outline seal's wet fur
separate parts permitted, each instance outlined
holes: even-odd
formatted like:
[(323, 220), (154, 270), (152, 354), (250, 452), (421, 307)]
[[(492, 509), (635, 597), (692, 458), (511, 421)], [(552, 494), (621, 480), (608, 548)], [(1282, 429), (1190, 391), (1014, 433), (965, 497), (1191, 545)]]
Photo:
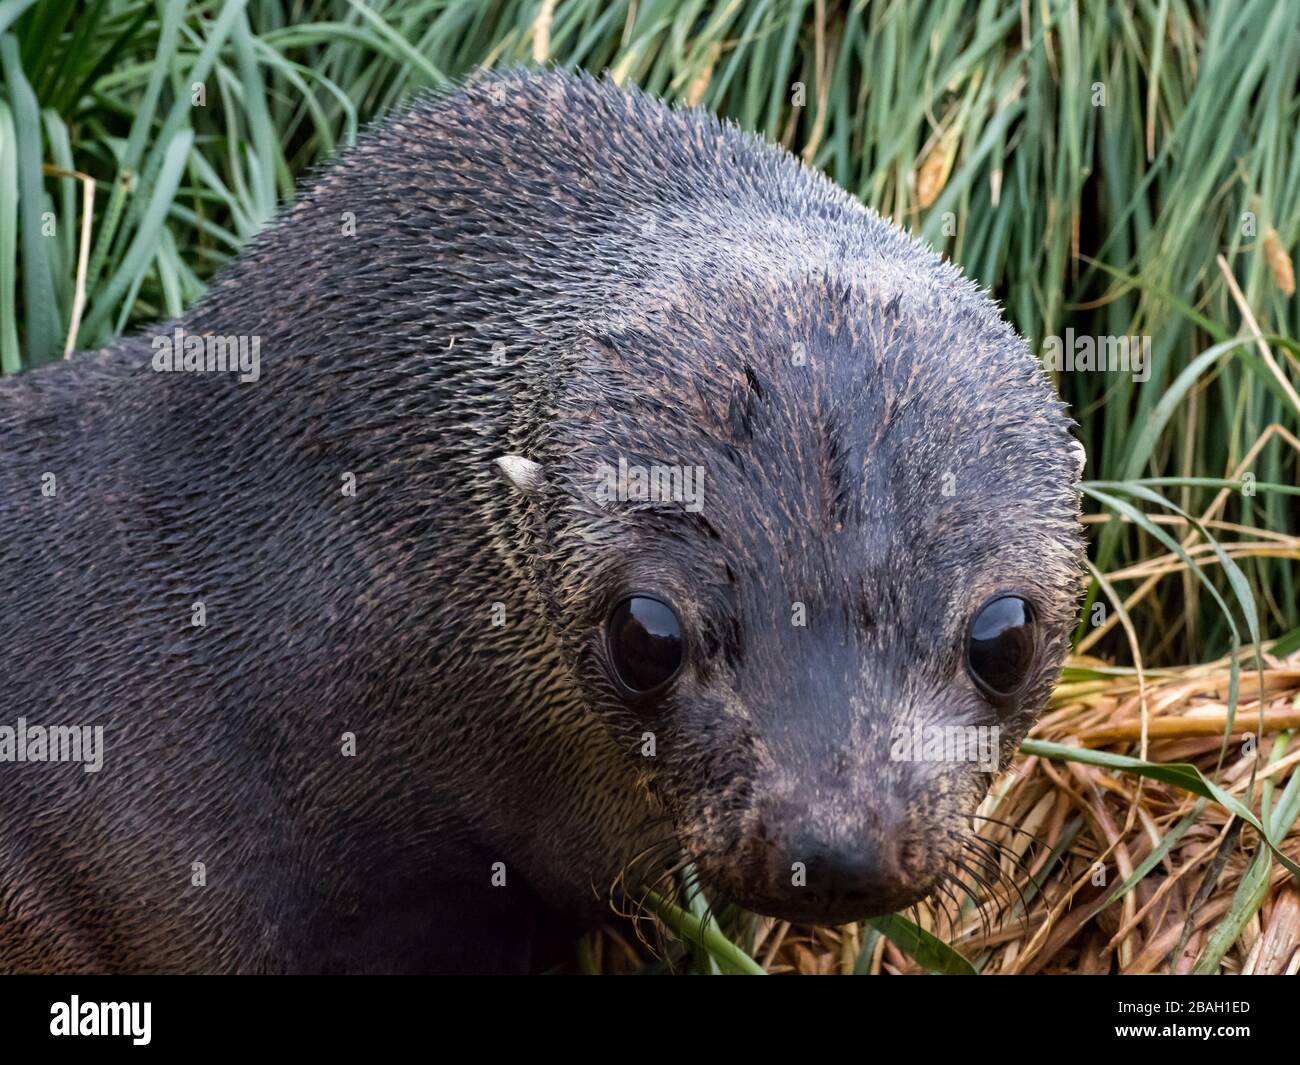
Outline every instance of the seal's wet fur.
[[(0, 970), (385, 971), (529, 968), (539, 930), (566, 930), (600, 913), (621, 870), (689, 855), (713, 894), (777, 914), (798, 908), (782, 890), (790, 860), (829, 844), (888, 850), (910, 899), (931, 889), (957, 848), (988, 778), (973, 767), (891, 761), (890, 731), (913, 722), (999, 724), (1007, 758), (1046, 698), (1065, 653), (1081, 563), (1076, 464), (1065, 416), (1022, 341), (960, 273), (786, 153), (717, 121), (581, 75), (518, 73), (484, 76), (383, 123), (327, 169), (224, 271), (181, 323), (188, 332), (261, 337), (261, 380), (241, 385), (233, 374), (153, 373), (150, 332), (0, 384), (0, 706), (35, 721), (105, 725), (105, 768), (0, 764)], [(666, 694), (645, 704), (618, 697), (605, 660), (603, 625), (613, 601), (637, 589), (669, 600), (685, 623), (688, 663)], [(964, 673), (965, 627), (984, 598), (1010, 587), (1034, 602), (1043, 643), (1033, 682), (1014, 707), (992, 708)], [(595, 500), (599, 467), (627, 462), (705, 468), (703, 509)], [(512, 491), (493, 467), (507, 453), (541, 464), (536, 477)], [(356, 757), (340, 754), (343, 733), (356, 734)], [(193, 862), (206, 864), (206, 887), (192, 886)]]

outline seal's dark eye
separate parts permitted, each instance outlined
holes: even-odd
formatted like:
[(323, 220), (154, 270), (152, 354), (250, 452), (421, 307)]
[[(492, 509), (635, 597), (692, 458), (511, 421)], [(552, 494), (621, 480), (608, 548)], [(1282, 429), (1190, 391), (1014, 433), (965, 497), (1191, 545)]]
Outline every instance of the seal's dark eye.
[(1027, 601), (1017, 596), (1002, 596), (989, 601), (975, 614), (969, 630), (967, 654), (967, 665), (972, 678), (985, 694), (995, 697), (1006, 697), (1015, 694), (1025, 682), (1034, 658), (1035, 645), (1032, 609)]
[(633, 596), (620, 602), (612, 613), (608, 628), (608, 642), (610, 658), (621, 682), (633, 692), (644, 693), (662, 686), (678, 672), (683, 656), (683, 640), (680, 622), (672, 609), (659, 600), (643, 596)]

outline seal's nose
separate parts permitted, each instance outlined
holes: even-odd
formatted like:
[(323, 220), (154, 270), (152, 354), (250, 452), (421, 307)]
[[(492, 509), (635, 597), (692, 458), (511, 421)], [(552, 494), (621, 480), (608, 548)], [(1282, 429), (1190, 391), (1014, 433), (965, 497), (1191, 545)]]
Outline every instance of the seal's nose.
[(872, 847), (848, 848), (824, 844), (809, 836), (803, 836), (791, 849), (793, 855), (804, 855), (807, 886), (815, 898), (830, 903), (849, 897), (878, 897), (892, 894), (899, 878), (890, 855), (884, 849)]
[(879, 817), (865, 818), (850, 832), (841, 820), (840, 831), (829, 831), (806, 814), (802, 817), (776, 817), (765, 824), (764, 905), (753, 907), (775, 916), (826, 923), (841, 923), (902, 910), (928, 893), (932, 880), (927, 848), (907, 832), (905, 824), (881, 824)]
[[(896, 838), (833, 844), (809, 832), (799, 832), (787, 850), (791, 901), (803, 911), (847, 920), (894, 911), (915, 901), (921, 889), (907, 869)], [(799, 862), (803, 867), (803, 877), (799, 876)]]

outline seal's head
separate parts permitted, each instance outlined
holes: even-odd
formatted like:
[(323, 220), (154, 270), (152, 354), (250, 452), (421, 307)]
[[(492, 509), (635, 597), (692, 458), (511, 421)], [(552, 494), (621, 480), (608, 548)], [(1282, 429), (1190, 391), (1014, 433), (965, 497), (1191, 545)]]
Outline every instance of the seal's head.
[[(639, 142), (629, 154), (646, 173), (637, 202), (587, 205), (566, 292), (583, 294), (581, 307), (558, 306), (546, 320), (548, 355), (520, 403), (545, 412), (501, 471), (519, 488), (518, 529), (546, 614), (586, 700), (638, 767), (711, 891), (766, 915), (837, 923), (900, 909), (933, 891), (960, 857), (977, 804), (1044, 704), (1065, 656), (1080, 589), (1079, 456), (1066, 415), (1025, 345), (984, 294), (936, 256), (783, 154), (702, 117), (659, 110), (647, 125), (662, 140), (671, 122), (683, 127), (661, 159)], [(625, 159), (602, 178), (630, 186)]]

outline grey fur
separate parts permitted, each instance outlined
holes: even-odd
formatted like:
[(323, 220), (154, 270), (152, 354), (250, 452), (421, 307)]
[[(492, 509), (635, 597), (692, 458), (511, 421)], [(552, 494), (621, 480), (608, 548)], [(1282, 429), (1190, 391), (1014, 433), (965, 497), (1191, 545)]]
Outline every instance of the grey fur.
[[(682, 844), (717, 894), (778, 914), (795, 907), (779, 890), (792, 849), (762, 838), (769, 826), (860, 849), (889, 848), (911, 894), (924, 893), (960, 843), (988, 778), (967, 767), (902, 765), (886, 757), (895, 724), (1000, 722), (1008, 758), (1056, 679), (1076, 607), (1081, 550), (1077, 477), (1067, 419), (1025, 346), (983, 293), (935, 255), (785, 153), (699, 112), (683, 112), (582, 75), (490, 74), (383, 123), (320, 175), (224, 272), (182, 323), (187, 332), (261, 337), (261, 379), (151, 370), (151, 332), (0, 384), (0, 705), (36, 720), (105, 725), (104, 771), (0, 763), (0, 970), (368, 971), (529, 967), (538, 928), (580, 926), (605, 910), (614, 881), (656, 874)], [(604, 659), (608, 608), (629, 590), (650, 590), (674, 604), (688, 629), (689, 664), (665, 697), (646, 707), (619, 698)], [(1034, 599), (1044, 648), (1033, 683), (1016, 706), (998, 712), (978, 695), (962, 667), (966, 624), (980, 601), (1010, 587)], [(620, 461), (704, 469), (704, 508), (593, 498), (603, 470)], [(512, 492), (499, 477), (502, 455), (541, 465), (504, 470), (530, 491)], [(208, 886), (191, 886), (191, 863), (202, 861)], [(42, 472), (56, 474), (57, 494), (41, 495)]]

